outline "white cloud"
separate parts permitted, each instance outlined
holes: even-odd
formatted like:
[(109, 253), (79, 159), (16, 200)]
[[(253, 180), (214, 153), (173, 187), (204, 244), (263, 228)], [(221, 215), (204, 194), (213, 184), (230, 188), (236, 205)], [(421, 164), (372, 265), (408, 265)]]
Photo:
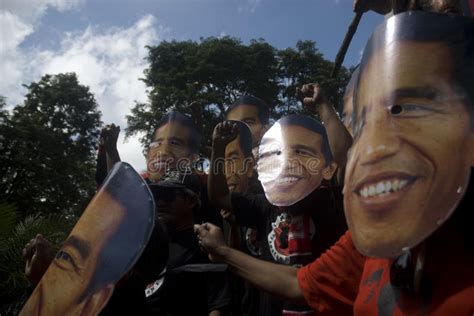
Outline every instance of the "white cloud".
[[(90, 26), (83, 30), (72, 33), (64, 33), (58, 49), (54, 51), (31, 47), (25, 48), (21, 46), (27, 36), (33, 33), (48, 7), (63, 11), (76, 8), (82, 1), (48, 0), (37, 0), (29, 2), (37, 9), (34, 10), (23, 1), (6, 1), (0, 12), (1, 37), (0, 42), (0, 71), (3, 77), (0, 81), (0, 95), (6, 96), (8, 105), (14, 105), (22, 102), (26, 91), (20, 85), (39, 80), (42, 75), (75, 71), (81, 84), (89, 86), (99, 104), (103, 115), (102, 120), (106, 123), (114, 122), (125, 129), (126, 125), (125, 115), (129, 113), (135, 101), (146, 101), (146, 88), (143, 82), (137, 79), (143, 76), (143, 71), (147, 66), (145, 59), (147, 52), (145, 45), (155, 45), (168, 33), (167, 29), (158, 25), (156, 18), (151, 15), (144, 16), (130, 27), (118, 27), (104, 28), (97, 26)], [(145, 163), (137, 137), (129, 139), (125, 144), (122, 135), (118, 142), (122, 160), (129, 162), (138, 170), (144, 169)]]
[(244, 1), (239, 1), (238, 10), (238, 12), (243, 12), (248, 11), (252, 13), (254, 13), (257, 7), (262, 1), (263, 0), (242, 0)]
[(229, 35), (224, 31), (220, 31), (222, 32), (218, 35), (218, 38), (223, 38)]

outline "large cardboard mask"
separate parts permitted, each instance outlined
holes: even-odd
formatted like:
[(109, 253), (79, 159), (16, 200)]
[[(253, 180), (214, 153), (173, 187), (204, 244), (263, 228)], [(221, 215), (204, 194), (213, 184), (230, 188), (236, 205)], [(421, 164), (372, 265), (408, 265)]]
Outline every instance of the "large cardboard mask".
[(365, 48), (354, 98), (354, 114), (353, 125), (354, 141), (346, 168), (344, 198), (346, 218), (356, 246), (363, 254), (376, 257), (394, 257), (422, 242), (448, 219), (460, 201), (466, 189), (474, 159), (473, 109), (474, 75), (474, 20), (466, 17), (452, 17), (441, 14), (421, 12), (411, 12), (394, 16), (378, 27)]
[(259, 149), (259, 156), (257, 164), (258, 177), (262, 184), (266, 196), (270, 203), (277, 206), (290, 206), (305, 198), (321, 184), (322, 179), (331, 179), (333, 172), (332, 163), (332, 155), (329, 148), (326, 131), (322, 124), (309, 117), (298, 115), (292, 115), (280, 119), (266, 132), (261, 141)]
[(150, 191), (138, 173), (129, 165), (125, 163), (117, 163), (98, 192), (89, 204), (54, 259), (19, 315), (97, 315), (111, 297), (115, 285), (133, 266), (142, 252), (152, 232), (154, 223), (154, 204)]

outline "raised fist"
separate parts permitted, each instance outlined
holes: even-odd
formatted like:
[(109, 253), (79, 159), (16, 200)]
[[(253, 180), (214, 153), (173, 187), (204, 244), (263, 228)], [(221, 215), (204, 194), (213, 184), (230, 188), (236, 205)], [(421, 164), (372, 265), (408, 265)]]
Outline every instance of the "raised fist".
[(224, 148), (231, 142), (237, 138), (239, 131), (237, 124), (231, 121), (225, 121), (218, 124), (215, 128), (213, 134), (213, 147), (217, 146), (223, 148)]

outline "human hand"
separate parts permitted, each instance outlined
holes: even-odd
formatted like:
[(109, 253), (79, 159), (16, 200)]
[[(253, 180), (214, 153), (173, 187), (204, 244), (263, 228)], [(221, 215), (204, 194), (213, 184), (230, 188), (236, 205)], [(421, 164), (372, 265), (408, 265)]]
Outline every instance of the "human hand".
[(51, 243), (40, 234), (37, 234), (35, 238), (32, 239), (27, 243), (22, 251), (22, 258), (26, 261), (25, 268), (25, 275), (30, 282), (35, 285), (39, 282), (49, 266), (55, 256), (55, 251)]
[(100, 143), (102, 147), (103, 145), (108, 153), (113, 150), (117, 150), (117, 142), (120, 131), (120, 126), (116, 125), (112, 123), (112, 124), (107, 125), (101, 130), (100, 137)]
[(303, 106), (312, 110), (316, 110), (321, 104), (327, 102), (324, 96), (320, 87), (317, 83), (311, 83), (309, 84), (304, 84), (301, 88), (297, 88), (297, 95), (300, 99), (303, 104)]
[(231, 121), (225, 121), (218, 124), (214, 129), (212, 141), (213, 141), (213, 148), (218, 147), (225, 149), (226, 146), (235, 139), (236, 139), (239, 133), (238, 127), (236, 123)]
[(220, 212), (221, 215), (224, 220), (229, 223), (229, 225), (233, 226), (237, 224), (235, 216), (232, 212), (227, 211), (223, 209)]
[(196, 234), (200, 245), (203, 250), (207, 252), (210, 260), (214, 262), (223, 262), (224, 260), (221, 254), (223, 249), (227, 248), (222, 231), (219, 227), (209, 223), (205, 223), (201, 225), (194, 225), (194, 231)]

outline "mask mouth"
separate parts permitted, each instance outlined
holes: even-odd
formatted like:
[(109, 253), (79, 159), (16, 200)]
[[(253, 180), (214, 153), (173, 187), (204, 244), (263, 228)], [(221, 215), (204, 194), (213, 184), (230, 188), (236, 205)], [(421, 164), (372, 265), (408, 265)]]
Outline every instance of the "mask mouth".
[(404, 189), (408, 187), (414, 183), (418, 178), (403, 172), (385, 172), (379, 174), (367, 176), (362, 179), (356, 186), (354, 192), (363, 198), (369, 198), (373, 197), (386, 195), (394, 193)]
[(170, 165), (173, 161), (173, 159), (171, 158), (164, 159), (162, 158), (157, 158), (159, 159), (154, 159), (149, 161), (147, 165), (150, 172), (156, 172), (165, 171)]
[(285, 186), (291, 186), (295, 184), (303, 178), (302, 176), (290, 174), (286, 174), (284, 175), (280, 175), (274, 178), (270, 179), (262, 179), (262, 184), (268, 185)]
[(366, 177), (360, 183), (353, 192), (358, 198), (364, 209), (368, 211), (377, 211), (390, 210), (405, 197), (419, 177), (413, 176), (405, 173), (397, 172), (389, 172)]

